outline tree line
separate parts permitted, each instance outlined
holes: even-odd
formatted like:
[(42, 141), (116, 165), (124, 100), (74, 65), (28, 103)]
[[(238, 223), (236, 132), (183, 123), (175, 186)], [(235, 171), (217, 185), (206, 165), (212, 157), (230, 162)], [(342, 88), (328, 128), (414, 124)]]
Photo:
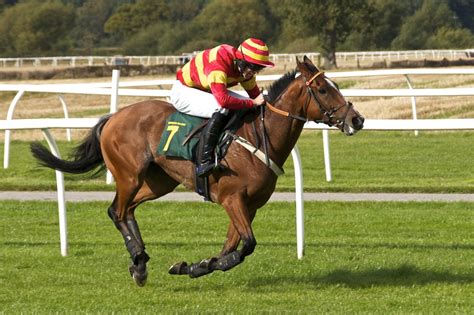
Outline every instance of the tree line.
[(246, 37), (257, 37), (265, 40), (273, 53), (310, 52), (321, 52), (329, 65), (336, 65), (335, 51), (401, 50), (424, 49), (455, 49), (474, 48), (474, 1), (470, 0), (45, 0), (0, 0), (0, 56), (6, 57), (48, 56), (57, 55), (155, 55), (178, 54), (204, 49), (223, 43), (237, 45)]

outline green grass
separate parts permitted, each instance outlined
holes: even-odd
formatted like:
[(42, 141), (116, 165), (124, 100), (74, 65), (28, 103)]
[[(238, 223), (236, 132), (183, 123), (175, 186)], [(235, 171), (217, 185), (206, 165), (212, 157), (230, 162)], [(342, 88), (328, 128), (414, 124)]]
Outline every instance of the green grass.
[[(474, 132), (421, 132), (418, 137), (411, 132), (362, 132), (352, 137), (348, 137), (339, 132), (330, 132), (330, 147), (333, 181), (328, 183), (325, 178), (321, 132), (308, 131), (303, 133), (298, 143), (304, 168), (304, 191), (383, 192), (441, 192), (474, 193), (474, 164), (472, 163), (474, 136)], [(48, 169), (39, 168), (29, 153), (29, 142), (12, 142), (10, 169), (0, 169), (1, 178), (0, 190), (55, 190), (55, 173)], [(114, 186), (106, 186), (104, 176), (91, 180), (84, 176), (66, 174), (66, 190), (113, 190)], [(294, 191), (293, 163), (290, 156), (285, 166), (286, 174), (278, 180), (277, 191)], [(73, 144), (63, 142), (59, 143), (62, 155), (66, 156)]]
[(137, 214), (151, 259), (149, 263), (149, 283), (143, 288), (136, 287), (127, 272), (128, 258), (120, 236), (106, 215), (107, 203), (68, 203), (68, 214), (70, 249), (68, 257), (62, 258), (59, 254), (57, 207), (55, 202), (23, 202), (5, 201), (0, 204), (0, 313), (157, 313), (234, 313), (238, 314), (259, 313), (335, 313), (339, 314), (356, 313), (388, 314), (424, 313), (435, 314), (472, 313), (474, 289), (474, 225), (472, 203), (368, 203), (306, 202), (306, 256), (300, 262), (296, 258), (294, 207), (288, 203), (270, 203), (259, 211), (253, 225), (258, 244), (255, 253), (241, 265), (225, 273), (219, 272), (197, 279), (167, 275), (169, 265), (181, 260), (196, 261), (218, 253), (222, 245), (228, 220), (224, 211), (216, 205), (204, 203), (148, 203), (140, 207)]
[[(298, 143), (304, 168), (304, 186), (306, 191), (378, 192), (445, 192), (474, 193), (474, 164), (469, 162), (469, 156), (474, 155), (474, 132), (420, 132), (420, 136), (415, 136), (413, 132), (362, 132), (352, 137), (348, 137), (338, 132), (330, 132), (330, 150), (333, 181), (329, 183), (325, 181), (322, 141), (320, 133), (305, 132)], [(290, 157), (285, 168), (289, 176), (277, 186), (281, 190), (292, 190), (294, 186), (293, 181), (293, 168)]]

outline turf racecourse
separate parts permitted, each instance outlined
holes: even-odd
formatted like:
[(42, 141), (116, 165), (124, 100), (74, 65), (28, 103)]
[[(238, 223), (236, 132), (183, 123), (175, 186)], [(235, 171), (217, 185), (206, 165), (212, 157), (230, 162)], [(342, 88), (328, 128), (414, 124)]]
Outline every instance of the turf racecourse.
[(56, 202), (33, 202), (3, 201), (0, 206), (0, 313), (179, 313), (378, 313), (434, 313), (439, 314), (472, 313), (474, 309), (474, 235), (473, 204), (464, 202), (305, 202), (307, 255), (301, 262), (296, 259), (294, 204), (273, 202), (260, 209), (254, 222), (254, 228), (258, 243), (255, 253), (241, 265), (226, 273), (219, 272), (197, 279), (167, 275), (169, 265), (181, 260), (196, 261), (217, 253), (222, 245), (228, 220), (224, 211), (218, 206), (206, 203), (184, 203), (168, 202), (143, 204), (137, 214), (151, 259), (149, 263), (149, 283), (143, 288), (136, 287), (127, 273), (128, 258), (120, 236), (106, 215), (107, 202), (68, 203), (70, 255), (63, 259), (59, 254), (57, 207)]

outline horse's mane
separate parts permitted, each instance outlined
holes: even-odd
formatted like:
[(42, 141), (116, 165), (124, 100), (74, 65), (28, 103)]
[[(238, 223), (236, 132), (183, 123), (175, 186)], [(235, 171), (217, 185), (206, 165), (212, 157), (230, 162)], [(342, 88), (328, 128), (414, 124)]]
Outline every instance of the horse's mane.
[(297, 72), (296, 68), (295, 70), (290, 71), (288, 72), (279, 79), (270, 85), (267, 89), (268, 93), (267, 98), (269, 102), (274, 102), (278, 97), (288, 86), (295, 78), (295, 76)]

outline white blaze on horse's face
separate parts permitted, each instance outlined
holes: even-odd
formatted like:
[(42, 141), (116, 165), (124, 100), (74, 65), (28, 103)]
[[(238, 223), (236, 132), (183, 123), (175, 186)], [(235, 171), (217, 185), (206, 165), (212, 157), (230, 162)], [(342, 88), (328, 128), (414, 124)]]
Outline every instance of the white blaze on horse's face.
[(338, 91), (340, 92), (339, 88), (337, 87), (335, 83), (328, 78), (326, 76), (325, 80), (327, 83), (328, 84)]
[(334, 113), (336, 114), (337, 124), (336, 126), (342, 130), (346, 135), (353, 135), (363, 128), (364, 118), (354, 107), (351, 103), (346, 100), (345, 99), (336, 83), (329, 79), (330, 78), (325, 77), (325, 82), (340, 94), (341, 98), (345, 101), (345, 106), (341, 106), (337, 111), (341, 113)]

